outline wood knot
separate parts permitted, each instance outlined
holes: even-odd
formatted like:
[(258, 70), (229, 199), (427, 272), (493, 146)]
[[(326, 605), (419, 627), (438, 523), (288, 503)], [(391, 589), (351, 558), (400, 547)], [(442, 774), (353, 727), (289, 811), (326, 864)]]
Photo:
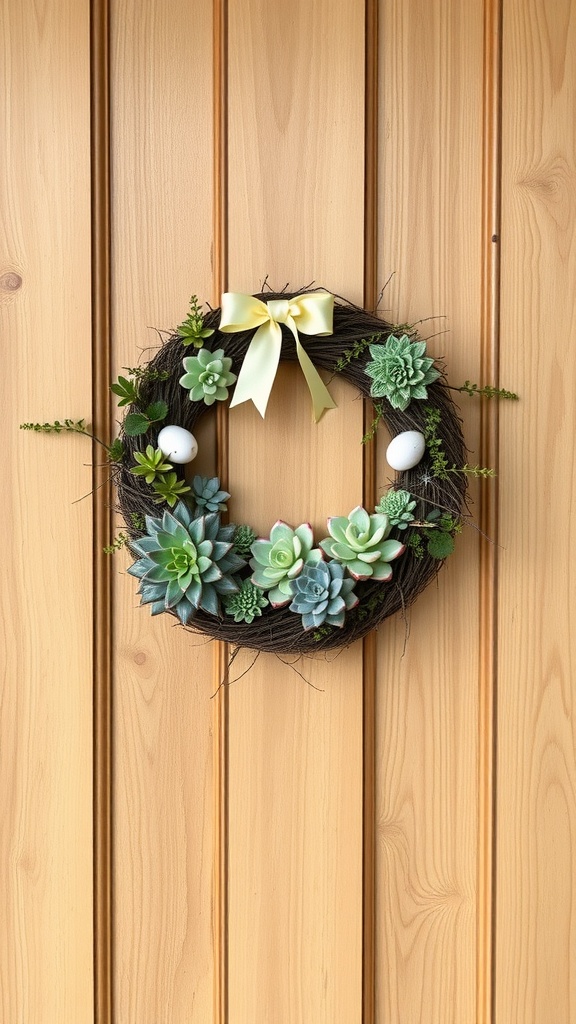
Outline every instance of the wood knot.
[(134, 654), (134, 662), (138, 665), (143, 665), (146, 661), (146, 655), (143, 651), (139, 651)]
[(5, 291), (11, 292), (16, 291), (22, 286), (23, 280), (20, 274), (13, 271), (8, 271), (0, 275), (0, 288)]

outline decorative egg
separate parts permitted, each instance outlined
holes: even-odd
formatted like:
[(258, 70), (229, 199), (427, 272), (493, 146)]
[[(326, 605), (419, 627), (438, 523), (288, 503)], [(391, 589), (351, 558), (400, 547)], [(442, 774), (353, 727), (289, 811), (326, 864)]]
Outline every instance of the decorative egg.
[(173, 464), (185, 464), (190, 462), (198, 455), (198, 444), (192, 433), (186, 429), (176, 425), (167, 425), (161, 429), (158, 435), (157, 444), (162, 452)]
[(392, 439), (386, 451), (386, 459), (390, 467), (398, 471), (407, 470), (417, 465), (423, 457), (425, 450), (425, 438), (421, 432), (412, 430), (400, 433)]

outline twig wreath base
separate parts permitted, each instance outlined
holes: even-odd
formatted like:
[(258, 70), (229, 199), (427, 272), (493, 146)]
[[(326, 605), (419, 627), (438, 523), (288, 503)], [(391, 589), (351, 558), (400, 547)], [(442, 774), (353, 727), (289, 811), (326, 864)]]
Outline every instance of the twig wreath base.
[[(303, 630), (301, 617), (287, 607), (267, 608), (251, 622), (236, 622), (228, 615), (212, 615), (199, 608), (185, 628), (235, 646), (279, 654), (308, 654), (347, 646), (366, 635), (391, 615), (406, 609), (436, 576), (443, 561), (424, 550), (417, 551), (408, 543), (414, 528), (409, 525), (404, 531), (393, 528), (389, 537), (406, 543), (405, 552), (396, 560), (390, 581), (359, 581), (354, 585), (359, 604), (346, 613), (343, 627)], [(370, 358), (366, 341), (376, 335), (385, 340), (395, 328), (375, 315), (339, 298), (334, 304), (333, 333), (328, 337), (302, 339), (313, 364), (343, 378), (363, 396), (370, 397), (371, 381), (365, 370)], [(439, 417), (438, 433), (448, 465), (463, 467), (466, 451), (458, 414), (443, 375), (428, 385), (427, 401), (412, 400), (404, 411), (393, 407), (386, 399), (382, 403), (382, 419), (392, 437), (404, 431), (425, 431), (426, 409), (436, 410)], [(180, 334), (172, 334), (147, 366), (157, 379), (142, 386), (141, 403), (167, 402), (170, 422), (192, 432), (200, 417), (214, 411), (201, 401), (191, 401), (187, 390), (180, 383), (184, 350)], [(161, 424), (152, 423), (147, 435), (129, 436), (123, 429), (124, 456), (115, 469), (119, 507), (132, 541), (145, 535), (133, 526), (144, 516), (156, 518), (163, 515), (143, 477), (132, 474), (136, 454), (145, 451), (147, 444), (155, 444)], [(442, 479), (433, 473), (432, 457), (428, 447), (420, 463), (415, 468), (397, 473), (395, 487), (405, 489), (426, 512), (438, 509), (458, 521), (466, 501), (466, 476), (461, 473), (446, 474)], [(210, 339), (210, 350), (222, 349), (232, 361), (232, 370), (237, 376), (255, 331), (228, 333), (219, 331), (220, 308), (207, 312), (203, 325), (214, 332)], [(281, 361), (292, 362), (297, 358), (295, 340), (286, 328), (282, 329)], [(263, 301), (290, 299), (299, 293), (269, 291), (256, 296)]]

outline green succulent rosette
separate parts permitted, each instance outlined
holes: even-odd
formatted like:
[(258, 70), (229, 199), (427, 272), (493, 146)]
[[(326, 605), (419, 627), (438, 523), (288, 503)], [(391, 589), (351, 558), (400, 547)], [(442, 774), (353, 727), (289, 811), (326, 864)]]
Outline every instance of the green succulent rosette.
[(186, 373), (180, 377), (179, 382), (183, 387), (189, 389), (189, 396), (191, 401), (203, 401), (207, 406), (211, 406), (216, 401), (226, 400), (228, 396), (228, 387), (236, 381), (236, 375), (230, 371), (232, 358), (224, 356), (224, 349), (218, 349), (213, 352), (205, 348), (201, 348), (196, 356), (186, 357), (182, 360)]
[(153, 616), (165, 611), (174, 611), (183, 624), (187, 624), (199, 609), (216, 616), (220, 613), (220, 598), (236, 593), (240, 587), (232, 575), (244, 567), (247, 562), (233, 551), (233, 527), (221, 526), (218, 514), (210, 514), (194, 519), (188, 508), (181, 501), (172, 512), (166, 511), (161, 518), (145, 517), (147, 535), (130, 542), (130, 548), (139, 558), (127, 571), (141, 581), (138, 589), (142, 604), (150, 604)]
[(253, 543), (251, 549), (253, 557), (250, 561), (250, 567), (254, 570), (251, 579), (256, 586), (269, 591), (268, 597), (272, 606), (276, 608), (288, 604), (292, 598), (291, 581), (299, 575), (306, 564), (316, 564), (324, 558), (319, 548), (314, 548), (313, 532), (310, 524), (302, 524), (295, 529), (279, 519), (273, 526), (268, 539), (260, 538)]
[(232, 616), (236, 623), (245, 622), (249, 624), (253, 622), (254, 618), (262, 615), (262, 609), (268, 606), (269, 602), (263, 594), (262, 590), (254, 585), (250, 579), (245, 579), (241, 584), (238, 592), (224, 600), (226, 614)]
[(348, 517), (333, 517), (328, 520), (329, 537), (320, 542), (320, 548), (331, 558), (341, 563), (355, 580), (365, 580), (388, 581), (392, 575), (392, 568), (389, 563), (402, 554), (406, 547), (401, 542), (387, 539), (391, 526), (388, 516), (379, 513), (371, 515), (361, 506), (357, 506)]
[(355, 580), (345, 577), (343, 566), (335, 561), (327, 562), (321, 561), (316, 564), (305, 565), (300, 574), (290, 582), (293, 599), (289, 610), (302, 615), (302, 628), (306, 631), (324, 624), (342, 628), (344, 624), (346, 611), (353, 609), (360, 601), (354, 592)]
[(413, 510), (415, 509), (417, 502), (408, 491), (392, 488), (382, 497), (375, 510), (378, 513), (382, 513), (388, 516), (391, 526), (395, 526), (400, 530), (405, 530), (414, 519)]
[(413, 399), (424, 399), (428, 398), (427, 385), (433, 382), (440, 376), (440, 372), (434, 368), (432, 358), (425, 356), (426, 343), (422, 341), (411, 341), (407, 335), (400, 336), (390, 335), (385, 344), (370, 345), (369, 350), (373, 361), (366, 364), (365, 373), (372, 378), (371, 395), (377, 398), (386, 397), (393, 408), (404, 411)]
[(240, 555), (247, 558), (250, 554), (252, 545), (256, 540), (257, 536), (253, 529), (248, 524), (241, 524), (235, 527), (234, 538), (234, 550)]

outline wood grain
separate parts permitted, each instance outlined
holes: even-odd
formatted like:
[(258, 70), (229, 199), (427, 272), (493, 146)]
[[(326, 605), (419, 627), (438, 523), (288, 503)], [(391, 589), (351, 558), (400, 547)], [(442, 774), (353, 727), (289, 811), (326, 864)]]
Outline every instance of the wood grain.
[[(576, 278), (576, 150), (574, 112), (576, 80), (576, 4), (568, 2), (509, 2), (504, 5), (502, 220), (501, 379), (511, 381), (522, 397), (519, 406), (501, 408), (501, 495), (500, 618), (498, 728), (498, 890), (496, 944), (496, 1015), (512, 1024), (553, 1024), (576, 1019), (576, 772), (574, 591), (571, 514), (576, 496), (575, 457), (576, 395), (574, 282)], [(554, 515), (554, 542), (542, 544), (542, 530)]]
[[(438, 580), (420, 598), (409, 614), (409, 634), (400, 617), (379, 631), (377, 820), (378, 860), (377, 1018), (411, 1024), (461, 1024), (474, 1019), (476, 1007), (477, 750), (479, 671), (478, 536), (468, 528)], [(421, 326), (422, 337), (430, 337), (429, 353), (446, 358), (451, 381), (478, 378), (480, 356), (481, 288), (483, 31), (482, 4), (390, 3), (381, 4), (380, 282), (393, 275), (381, 301), (392, 321), (411, 322), (430, 316), (438, 318)], [(477, 408), (463, 406), (467, 441), (479, 461)], [(384, 491), (391, 474), (381, 455), (378, 485)]]
[[(116, 563), (114, 759), (115, 857), (115, 987), (118, 1020), (128, 1024), (205, 1024), (213, 1019), (212, 886), (214, 823), (211, 695), (215, 689), (212, 645), (176, 627), (168, 616), (151, 619), (146, 610), (139, 610), (132, 579), (123, 574), (129, 557), (121, 553)], [(147, 360), (159, 342), (152, 328), (172, 329), (185, 317), (191, 292), (211, 298), (212, 188), (212, 19), (207, 4), (178, 2), (143, 5), (127, 0), (112, 3), (113, 235), (113, 312), (116, 368)], [(212, 474), (215, 460), (214, 438), (199, 430), (200, 453), (193, 471)]]
[[(229, 899), (229, 1014), (234, 1024), (266, 1024), (270, 1022), (350, 1024), (361, 1019), (362, 989), (362, 650), (356, 646), (332, 661), (300, 660), (293, 668), (272, 657), (240, 655), (234, 664), (230, 688)], [(359, 301), (363, 295), (363, 235), (364, 14), (361, 6), (346, 0), (308, 4), (244, 0), (230, 8), (229, 57), (229, 284), (232, 289), (254, 291), (268, 273), (271, 285), (300, 287), (314, 281)], [(282, 366), (264, 424), (253, 408), (240, 407), (231, 413), (229, 478), (235, 514), (265, 533), (279, 516), (294, 525), (310, 519), (318, 538), (325, 535), (326, 515), (348, 512), (362, 497), (362, 404), (348, 388), (333, 387), (339, 411), (326, 415), (317, 427), (312, 426), (309, 397), (294, 368)]]
[(91, 443), (77, 436), (53, 437), (18, 432), (23, 421), (90, 417), (90, 180), (88, 3), (63, 1), (54, 7), (8, 1), (0, 10), (1, 60), (4, 100), (2, 107), (3, 172), (0, 181), (0, 309), (3, 361), (1, 378), (3, 475), (1, 509), (6, 553), (1, 577), (0, 762), (0, 1019), (5, 1023), (88, 1024), (92, 1019), (92, 842), (91, 501), (77, 501), (91, 491)]

